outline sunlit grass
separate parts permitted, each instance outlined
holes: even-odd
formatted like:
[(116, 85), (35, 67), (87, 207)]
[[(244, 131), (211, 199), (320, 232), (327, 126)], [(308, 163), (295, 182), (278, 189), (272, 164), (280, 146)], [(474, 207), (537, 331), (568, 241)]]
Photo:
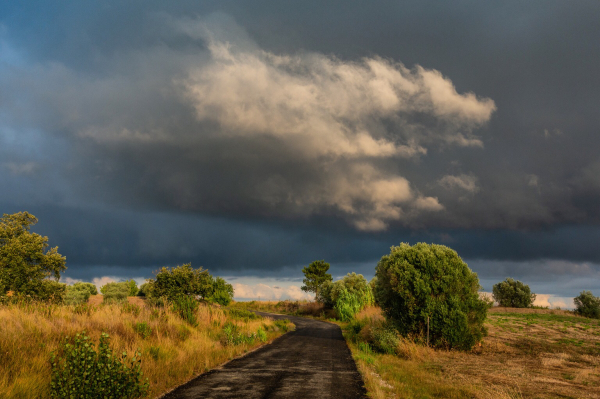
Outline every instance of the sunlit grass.
[(192, 327), (167, 308), (149, 308), (142, 304), (135, 307), (120, 304), (96, 305), (85, 307), (27, 304), (0, 306), (0, 398), (46, 398), (49, 394), (50, 372), (49, 356), (51, 351), (56, 350), (63, 336), (70, 336), (85, 330), (94, 342), (98, 342), (101, 332), (109, 333), (111, 346), (118, 352), (126, 351), (131, 355), (138, 347), (142, 354), (142, 369), (150, 384), (150, 396), (154, 397), (173, 388), (197, 375), (262, 344), (258, 339), (253, 344), (225, 345), (222, 329), (228, 322), (237, 325), (239, 331), (245, 334), (257, 332), (260, 327), (267, 331), (268, 341), (284, 333), (269, 319), (248, 320), (229, 316), (228, 311), (204, 305), (197, 310), (198, 326)]

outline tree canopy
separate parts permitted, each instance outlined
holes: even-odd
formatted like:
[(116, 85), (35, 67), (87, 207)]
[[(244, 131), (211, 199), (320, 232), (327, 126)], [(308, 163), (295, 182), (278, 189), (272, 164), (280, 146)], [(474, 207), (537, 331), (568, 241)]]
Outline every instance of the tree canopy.
[(327, 273), (331, 265), (323, 260), (317, 260), (309, 264), (309, 266), (303, 268), (303, 272), (305, 276), (301, 289), (306, 292), (314, 292), (319, 299), (319, 292), (324, 283), (333, 281), (331, 274)]
[(536, 294), (532, 293), (529, 286), (520, 281), (516, 281), (511, 278), (507, 278), (505, 281), (498, 283), (493, 286), (493, 299), (501, 306), (507, 307), (524, 308), (531, 307), (536, 297)]
[(66, 258), (58, 253), (58, 247), (48, 248), (48, 238), (30, 231), (31, 226), (35, 225), (38, 221), (36, 217), (27, 212), (21, 212), (13, 214), (4, 214), (0, 221), (0, 294), (4, 294), (9, 291), (19, 294), (28, 295), (42, 299), (47, 299), (55, 294), (63, 295), (66, 287), (57, 283), (60, 277), (60, 273), (66, 270)]

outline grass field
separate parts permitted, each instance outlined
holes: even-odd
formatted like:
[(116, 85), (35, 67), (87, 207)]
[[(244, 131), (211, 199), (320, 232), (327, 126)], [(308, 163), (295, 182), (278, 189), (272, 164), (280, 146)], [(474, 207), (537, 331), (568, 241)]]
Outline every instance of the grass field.
[(193, 377), (263, 344), (260, 339), (246, 339), (230, 344), (224, 334), (224, 326), (234, 324), (240, 336), (253, 336), (260, 328), (266, 331), (267, 342), (284, 333), (289, 326), (269, 319), (249, 318), (241, 312), (236, 313), (203, 304), (197, 311), (198, 326), (191, 326), (168, 308), (154, 308), (145, 306), (144, 301), (138, 298), (130, 298), (130, 303), (103, 305), (98, 295), (92, 298), (87, 306), (62, 306), (43, 304), (17, 304), (0, 306), (0, 398), (46, 398), (49, 394), (50, 372), (49, 353), (58, 348), (61, 338), (66, 335), (71, 336), (85, 330), (96, 344), (102, 331), (110, 335), (110, 344), (118, 353), (125, 352), (132, 354), (139, 349), (142, 354), (142, 370), (150, 385), (150, 397), (155, 397), (187, 381)]
[[(377, 398), (422, 398), (429, 397), (464, 398), (600, 398), (600, 321), (576, 316), (569, 312), (556, 310), (514, 309), (497, 308), (490, 310), (486, 324), (490, 332), (480, 346), (469, 352), (434, 350), (402, 340), (397, 355), (374, 354), (356, 343), (348, 342), (358, 366), (362, 373), (371, 396)], [(381, 318), (378, 308), (365, 310), (359, 317)]]

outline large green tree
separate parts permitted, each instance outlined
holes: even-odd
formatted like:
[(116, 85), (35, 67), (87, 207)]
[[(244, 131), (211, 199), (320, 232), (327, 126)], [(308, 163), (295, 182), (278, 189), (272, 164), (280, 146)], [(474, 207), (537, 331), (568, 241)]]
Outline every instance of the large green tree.
[(376, 268), (376, 287), (375, 292), (376, 300), (383, 310), (387, 318), (403, 336), (416, 337), (425, 337), (427, 333), (428, 317), (431, 341), (434, 346), (461, 349), (470, 349), (484, 336), (486, 330), (483, 324), (487, 313), (488, 303), (480, 298), (478, 291), (480, 287), (477, 274), (471, 271), (454, 250), (442, 245), (419, 243), (413, 246), (403, 243), (399, 246), (392, 247), (390, 254), (382, 257)]
[(526, 308), (532, 306), (537, 294), (531, 292), (530, 287), (520, 281), (516, 281), (511, 278), (507, 278), (506, 280), (496, 284), (493, 287), (493, 299), (501, 306), (505, 307)]
[(0, 221), (0, 295), (12, 290), (16, 294), (28, 295), (42, 299), (49, 299), (57, 295), (63, 295), (66, 287), (62, 284), (57, 283), (60, 277), (60, 273), (66, 269), (66, 258), (58, 253), (58, 247), (48, 248), (48, 238), (30, 231), (31, 226), (37, 223), (37, 218), (26, 211), (13, 214), (4, 214)]
[(327, 282), (331, 282), (332, 278), (331, 274), (327, 273), (331, 265), (323, 260), (318, 260), (309, 264), (309, 266), (303, 268), (303, 272), (305, 276), (301, 289), (306, 292), (313, 292), (316, 294), (316, 298), (319, 299), (319, 292), (322, 286)]

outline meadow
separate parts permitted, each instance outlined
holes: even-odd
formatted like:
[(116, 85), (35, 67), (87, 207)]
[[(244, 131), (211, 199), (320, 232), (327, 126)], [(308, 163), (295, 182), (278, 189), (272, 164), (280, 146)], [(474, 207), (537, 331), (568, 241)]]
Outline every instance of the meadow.
[(229, 310), (205, 304), (201, 305), (196, 312), (197, 325), (185, 321), (168, 306), (160, 307), (147, 306), (141, 298), (129, 298), (128, 302), (103, 304), (100, 296), (91, 296), (89, 303), (78, 305), (54, 305), (46, 303), (13, 303), (0, 306), (0, 398), (49, 398), (51, 376), (50, 353), (58, 350), (62, 339), (85, 331), (91, 342), (97, 343), (102, 332), (108, 333), (111, 346), (116, 354), (125, 352), (131, 357), (137, 352), (141, 353), (141, 369), (149, 384), (149, 397), (157, 397), (198, 375), (224, 363), (272, 340), (293, 328), (292, 324), (260, 317), (237, 310)]
[(380, 307), (366, 307), (349, 323), (343, 323), (335, 320), (333, 315), (317, 303), (282, 301), (278, 302), (251, 302), (234, 304), (243, 308), (313, 317), (336, 323), (341, 326), (370, 396), (374, 398), (550, 398), (600, 398), (600, 320), (581, 317), (565, 310), (497, 308), (490, 309), (485, 324), (488, 330), (488, 336), (472, 350), (467, 352), (450, 350), (432, 349), (422, 344), (398, 337), (394, 342), (394, 348), (387, 354), (377, 350), (372, 343), (372, 329), (385, 322)]

